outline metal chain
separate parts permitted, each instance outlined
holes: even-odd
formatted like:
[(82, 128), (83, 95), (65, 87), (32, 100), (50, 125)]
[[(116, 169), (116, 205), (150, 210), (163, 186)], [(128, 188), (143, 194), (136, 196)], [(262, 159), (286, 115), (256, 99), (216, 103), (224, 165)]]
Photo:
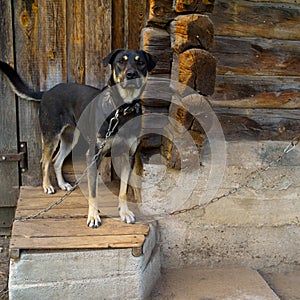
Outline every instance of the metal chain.
[[(287, 154), (294, 149), (299, 144), (300, 140), (300, 136), (299, 136), (292, 139), (288, 146), (284, 149), (283, 153), (275, 159), (270, 162), (264, 167), (259, 168), (251, 173), (248, 177), (250, 177), (245, 182), (223, 194), (215, 197), (203, 204), (198, 204), (191, 207), (173, 211), (167, 214), (170, 216), (173, 216), (196, 210), (200, 209), (204, 209), (208, 206), (218, 201), (231, 195), (235, 194), (242, 189), (245, 188), (259, 176), (264, 173), (273, 166), (278, 164), (283, 158)], [(85, 169), (83, 173), (80, 177), (75, 183), (71, 190), (68, 191), (60, 198), (57, 201), (46, 208), (31, 216), (25, 217), (16, 218), (15, 220), (20, 221), (24, 221), (32, 219), (35, 219), (39, 217), (60, 204), (78, 187), (80, 183), (83, 178), (87, 173), (88, 169), (94, 164), (96, 160), (100, 155), (108, 139), (116, 128), (119, 122), (119, 110), (117, 110), (114, 117), (110, 121), (108, 130), (106, 134), (105, 139), (100, 146), (98, 151), (95, 155), (90, 165)]]
[(26, 217), (15, 218), (14, 220), (17, 221), (25, 221), (38, 218), (60, 204), (71, 195), (72, 192), (78, 187), (82, 180), (86, 175), (88, 171), (96, 161), (101, 154), (103, 149), (105, 146), (109, 137), (110, 137), (115, 130), (119, 122), (119, 108), (115, 113), (114, 117), (111, 118), (109, 124), (107, 132), (105, 136), (105, 138), (99, 147), (98, 151), (94, 156), (91, 162), (86, 168), (83, 172), (81, 176), (78, 178), (73, 186), (70, 190), (66, 191), (64, 195), (60, 197), (57, 201), (50, 205), (46, 208), (40, 211), (33, 215)]
[(264, 167), (259, 168), (251, 173), (248, 177), (250, 178), (243, 183), (238, 185), (238, 187), (233, 188), (227, 192), (219, 196), (217, 196), (213, 198), (207, 202), (203, 204), (198, 204), (191, 207), (177, 210), (171, 212), (167, 215), (173, 216), (200, 209), (204, 209), (209, 205), (229, 196), (235, 194), (242, 189), (248, 187), (249, 184), (254, 181), (257, 177), (261, 175), (273, 166), (278, 164), (283, 158), (284, 156), (294, 149), (299, 144), (300, 140), (300, 136), (293, 138), (289, 144), (284, 150), (282, 154), (280, 155), (275, 159), (270, 162)]

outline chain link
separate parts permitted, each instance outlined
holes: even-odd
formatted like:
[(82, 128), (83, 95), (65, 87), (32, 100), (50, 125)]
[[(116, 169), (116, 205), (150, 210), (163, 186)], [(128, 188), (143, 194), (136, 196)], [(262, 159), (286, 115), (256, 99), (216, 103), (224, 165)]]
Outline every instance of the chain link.
[[(245, 188), (259, 176), (263, 174), (273, 166), (277, 165), (283, 158), (286, 155), (293, 150), (299, 144), (300, 140), (300, 136), (299, 136), (292, 139), (288, 146), (284, 149), (283, 153), (275, 159), (268, 163), (265, 167), (261, 167), (254, 171), (248, 176), (246, 176), (250, 178), (243, 183), (223, 194), (215, 197), (203, 204), (198, 204), (191, 207), (176, 210), (166, 214), (170, 216), (174, 216), (196, 210), (203, 209), (212, 204), (222, 199), (235, 194), (242, 189)], [(91, 163), (84, 171), (80, 177), (75, 183), (71, 190), (67, 191), (64, 195), (55, 202), (46, 208), (33, 215), (26, 217), (21, 217), (14, 220), (20, 221), (24, 221), (38, 218), (63, 202), (79, 185), (85, 175), (87, 174), (88, 170), (95, 162), (100, 155), (108, 139), (116, 128), (119, 122), (119, 110), (117, 110), (114, 116), (110, 121), (108, 130), (105, 136), (105, 139), (99, 147), (99, 151), (95, 154)], [(64, 218), (67, 216), (63, 216), (60, 218)]]
[(216, 202), (231, 195), (235, 194), (242, 189), (248, 187), (250, 183), (254, 181), (256, 178), (264, 173), (273, 166), (277, 165), (283, 158), (283, 157), (291, 151), (295, 149), (295, 147), (299, 144), (300, 140), (300, 136), (293, 138), (289, 144), (284, 150), (282, 154), (280, 155), (275, 159), (268, 163), (265, 167), (261, 167), (254, 171), (248, 176), (246, 176), (250, 178), (243, 183), (238, 185), (238, 187), (233, 188), (227, 192), (219, 196), (217, 196), (213, 198), (207, 202), (203, 204), (198, 204), (188, 208), (185, 208), (173, 211), (168, 214), (171, 216), (173, 216), (200, 209), (204, 209), (211, 204)]
[(66, 191), (64, 195), (60, 197), (57, 201), (50, 205), (46, 208), (40, 211), (33, 215), (26, 217), (15, 218), (14, 220), (17, 221), (25, 221), (38, 218), (42, 215), (46, 213), (60, 204), (67, 198), (69, 197), (74, 190), (78, 187), (82, 180), (86, 175), (88, 171), (93, 165), (101, 154), (103, 149), (105, 146), (109, 137), (112, 135), (116, 128), (119, 122), (119, 110), (116, 110), (114, 117), (112, 117), (109, 123), (108, 129), (104, 139), (99, 147), (98, 151), (94, 156), (91, 162), (86, 168), (83, 172), (81, 176), (78, 178), (73, 186), (70, 190)]

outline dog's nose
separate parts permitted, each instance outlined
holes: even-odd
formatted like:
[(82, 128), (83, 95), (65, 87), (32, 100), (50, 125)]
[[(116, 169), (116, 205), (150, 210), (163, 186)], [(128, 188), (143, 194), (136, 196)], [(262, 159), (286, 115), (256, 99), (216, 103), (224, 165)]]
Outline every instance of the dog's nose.
[(128, 72), (127, 70), (126, 77), (128, 80), (137, 78), (138, 77), (137, 72), (133, 70), (129, 70)]

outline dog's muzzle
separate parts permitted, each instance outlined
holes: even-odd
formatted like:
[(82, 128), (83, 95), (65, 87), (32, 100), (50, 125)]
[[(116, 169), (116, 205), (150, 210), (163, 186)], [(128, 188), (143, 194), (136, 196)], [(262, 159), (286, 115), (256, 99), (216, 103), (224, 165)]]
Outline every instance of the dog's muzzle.
[(143, 81), (141, 77), (139, 75), (135, 70), (130, 70), (126, 72), (126, 75), (124, 79), (121, 83), (122, 88), (134, 88), (139, 89), (143, 85)]

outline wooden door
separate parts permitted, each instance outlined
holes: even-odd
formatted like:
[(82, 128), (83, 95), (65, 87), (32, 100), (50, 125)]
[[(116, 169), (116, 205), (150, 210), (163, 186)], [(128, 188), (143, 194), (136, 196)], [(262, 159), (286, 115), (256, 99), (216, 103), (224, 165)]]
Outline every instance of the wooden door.
[[(0, 208), (0, 233), (2, 233), (2, 229), (8, 228), (10, 227), (17, 199), (19, 184), (19, 173), (18, 162), (9, 162), (4, 154), (9, 153), (17, 153), (18, 151), (17, 122), (17, 106), (16, 99), (3, 75), (0, 74), (0, 146)], [(10, 1), (0, 0), (0, 4), (1, 8), (0, 13), (0, 34), (1, 40), (0, 55), (0, 59), (13, 63), (14, 59), (13, 46), (13, 28), (12, 23), (6, 21), (12, 19), (11, 10), (11, 5)]]
[[(86, 84), (101, 88), (105, 85), (110, 75), (110, 70), (103, 67), (102, 60), (113, 48), (139, 48), (139, 34), (145, 23), (147, 0), (140, 1), (132, 0), (76, 0), (72, 1), (62, 0), (0, 0), (1, 7), (0, 18), (0, 36), (1, 42), (0, 59), (10, 64), (15, 68), (27, 85), (37, 91), (44, 91), (61, 82), (74, 82)], [(13, 154), (18, 152), (18, 143), (23, 141), (27, 143), (28, 153), (28, 171), (20, 173), (17, 162), (1, 162), (0, 167), (0, 228), (7, 207), (13, 208), (16, 204), (19, 185), (41, 185), (40, 161), (41, 155), (41, 138), (38, 117), (39, 104), (21, 99), (17, 99), (10, 89), (2, 74), (0, 74), (0, 119), (1, 123), (0, 142), (0, 153), (8, 152)]]

